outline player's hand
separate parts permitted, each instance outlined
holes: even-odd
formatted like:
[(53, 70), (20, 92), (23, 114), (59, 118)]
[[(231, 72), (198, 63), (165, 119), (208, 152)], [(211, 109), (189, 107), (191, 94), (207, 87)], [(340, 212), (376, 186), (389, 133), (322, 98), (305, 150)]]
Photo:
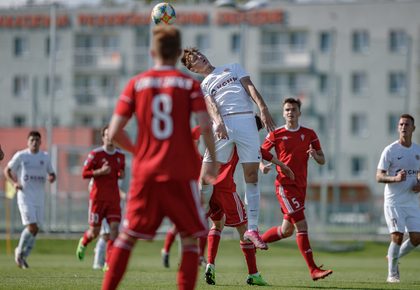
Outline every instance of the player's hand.
[(404, 181), (406, 180), (406, 176), (407, 174), (405, 170), (403, 169), (398, 171), (396, 176), (395, 177), (395, 182), (399, 182)]
[(23, 186), (17, 182), (16, 182), (13, 184), (16, 191), (24, 189), (23, 188)]
[(309, 148), (307, 151), (307, 152), (309, 155), (311, 157), (315, 159), (319, 156), (318, 155), (316, 151), (312, 146), (310, 143)]
[(266, 174), (271, 171), (272, 167), (271, 168), (272, 164), (273, 163), (269, 163), (265, 164), (262, 162), (260, 162), (259, 168), (262, 173), (265, 174)]
[(264, 125), (264, 126), (268, 132), (271, 132), (275, 130), (276, 126), (275, 122), (270, 113), (268, 110), (268, 109), (261, 111), (261, 120)]
[(2, 149), (0, 144), (0, 161), (3, 160), (4, 156), (4, 151), (3, 153)]
[(294, 180), (295, 178), (295, 176), (292, 170), (287, 165), (283, 165), (282, 167), (281, 165), (281, 170), (289, 179)]
[(420, 182), (418, 181), (416, 185), (413, 186), (412, 191), (415, 193), (419, 193), (420, 191)]
[(110, 173), (111, 171), (111, 167), (109, 165), (108, 161), (105, 161), (102, 166), (100, 170), (100, 175), (106, 175)]
[(226, 128), (224, 124), (225, 123), (220, 123), (215, 126), (215, 134), (217, 139), (229, 139), (228, 136)]
[(207, 184), (214, 184), (216, 181), (218, 170), (218, 163), (216, 162), (210, 162), (208, 167), (207, 169), (207, 173), (205, 173), (202, 177)]

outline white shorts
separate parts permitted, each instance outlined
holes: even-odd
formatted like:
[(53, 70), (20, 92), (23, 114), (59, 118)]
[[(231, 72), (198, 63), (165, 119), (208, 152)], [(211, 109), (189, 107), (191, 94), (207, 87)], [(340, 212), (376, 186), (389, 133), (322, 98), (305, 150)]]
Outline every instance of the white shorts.
[[(234, 147), (236, 147), (239, 158), (239, 163), (258, 163), (261, 161), (260, 144), (260, 139), (254, 115), (251, 113), (243, 114), (229, 115), (223, 117), (228, 135), (230, 139), (220, 139), (216, 141), (216, 157), (217, 161), (223, 164), (227, 163), (230, 159), (232, 155)], [(206, 151), (202, 162), (212, 162), (207, 150)]]
[(420, 232), (420, 208), (416, 207), (404, 207), (388, 206), (384, 206), (385, 219), (390, 233), (398, 232), (403, 233), (406, 231), (409, 232)]
[(110, 234), (110, 229), (109, 225), (106, 220), (105, 217), (102, 221), (100, 233), (100, 235), (109, 234)]
[(39, 225), (43, 224), (44, 214), (44, 206), (37, 206), (29, 204), (19, 203), (18, 202), (18, 207), (20, 212), (22, 223), (24, 226), (35, 223)]

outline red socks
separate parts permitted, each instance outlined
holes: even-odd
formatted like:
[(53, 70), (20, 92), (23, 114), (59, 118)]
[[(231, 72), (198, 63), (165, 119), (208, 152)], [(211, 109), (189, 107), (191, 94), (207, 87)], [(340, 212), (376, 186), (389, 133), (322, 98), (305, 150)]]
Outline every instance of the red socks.
[(82, 242), (83, 246), (87, 246), (92, 240), (92, 238), (89, 238), (87, 234), (88, 231), (85, 231), (84, 233)]
[(262, 235), (262, 240), (266, 243), (271, 243), (282, 239), (283, 238), (283, 234), (281, 228), (281, 226), (275, 226), (277, 227), (272, 227), (268, 230)]
[(299, 249), (307, 264), (310, 271), (315, 268), (316, 268), (316, 265), (313, 259), (313, 255), (311, 247), (309, 241), (308, 234), (306, 231), (296, 232), (296, 241)]
[(221, 235), (221, 231), (217, 229), (211, 229), (208, 234), (208, 238), (207, 236), (208, 242), (208, 252), (207, 263), (215, 265), (215, 259), (217, 254), (218, 248), (220, 241)]
[(245, 257), (248, 269), (248, 273), (250, 274), (254, 274), (258, 272), (257, 266), (256, 263), (256, 249), (253, 243), (251, 242), (240, 241), (240, 246), (243, 253)]
[(113, 247), (113, 245), (114, 241), (110, 239), (107, 241), (106, 252), (105, 261), (108, 265), (109, 261), (110, 256), (111, 258), (111, 254)]
[(176, 233), (174, 233), (170, 230), (169, 230), (166, 235), (164, 243), (164, 247), (163, 248), (166, 253), (169, 253), (170, 251), (170, 249), (176, 237)]
[(113, 245), (113, 249), (111, 255), (108, 259), (109, 263), (109, 270), (105, 274), (102, 286), (102, 290), (112, 290), (116, 289), (124, 274), (126, 270), (133, 246), (133, 244), (126, 240), (121, 239), (117, 238)]
[(197, 278), (198, 268), (198, 249), (196, 245), (190, 245), (188, 246), (184, 246), (182, 252), (182, 257), (181, 262), (177, 276), (178, 290), (194, 290)]

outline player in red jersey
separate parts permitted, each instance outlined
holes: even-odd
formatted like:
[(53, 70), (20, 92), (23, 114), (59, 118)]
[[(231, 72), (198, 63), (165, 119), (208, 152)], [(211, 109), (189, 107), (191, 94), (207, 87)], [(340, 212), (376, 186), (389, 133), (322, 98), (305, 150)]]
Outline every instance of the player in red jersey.
[(84, 164), (82, 175), (84, 179), (93, 179), (93, 183), (90, 191), (89, 210), (89, 228), (80, 239), (76, 252), (77, 258), (81, 261), (84, 259), (86, 250), (88, 244), (99, 235), (102, 221), (105, 217), (110, 227), (110, 237), (107, 243), (106, 257), (108, 258), (112, 249), (112, 245), (118, 234), (118, 229), (121, 219), (120, 196), (120, 191), (118, 185), (118, 179), (124, 178), (125, 174), (125, 155), (118, 149), (114, 145), (109, 137), (109, 133), (108, 126), (104, 126), (101, 131), (103, 146), (97, 148), (90, 152)]
[[(170, 251), (173, 244), (178, 233), (175, 225), (172, 225), (167, 232), (165, 236), (164, 245), (161, 251), (162, 263), (165, 268), (170, 268)], [(204, 253), (207, 242), (207, 237), (203, 236), (199, 238), (199, 265), (205, 265), (206, 261), (204, 257)], [(191, 129), (192, 137), (196, 144), (196, 149), (198, 146), (199, 140), (201, 133), (200, 127), (196, 126)], [(197, 150), (197, 154), (201, 156)]]
[(307, 181), (307, 165), (309, 157), (315, 160), (318, 164), (323, 165), (325, 161), (324, 155), (318, 138), (315, 132), (311, 129), (301, 126), (298, 121), (301, 114), (300, 108), (301, 104), (300, 100), (292, 98), (286, 98), (283, 103), (283, 116), (286, 122), (285, 125), (268, 134), (261, 148), (268, 151), (274, 147), (278, 159), (291, 168), (295, 175), (295, 179), (293, 181), (277, 168), (278, 174), (275, 183), (276, 195), (281, 207), (283, 214), (283, 222), (281, 226), (272, 227), (262, 235), (264, 242), (269, 243), (283, 239), (291, 236), (296, 228), (296, 239), (298, 247), (308, 266), (312, 279), (315, 280), (322, 279), (331, 274), (333, 270), (324, 270), (317, 266), (313, 259), (313, 255), (308, 236), (308, 227), (304, 213)]
[[(234, 179), (234, 173), (239, 160), (236, 148), (235, 147), (231, 159), (220, 167), (217, 179), (213, 186), (213, 192), (209, 204), (209, 208), (207, 214), (211, 219), (213, 223), (208, 236), (208, 264), (206, 265), (205, 276), (206, 283), (212, 285), (216, 285), (215, 274), (215, 262), (222, 231), (225, 225), (231, 227), (235, 227), (239, 234), (240, 242), (240, 246), (245, 258), (248, 270), (248, 276), (246, 282), (251, 285), (256, 285), (263, 286), (268, 284), (258, 272), (256, 261), (256, 248), (254, 244), (244, 237), (247, 227), (248, 220), (244, 206), (236, 190), (236, 185)], [(295, 177), (290, 169), (271, 154), (263, 150), (261, 153), (263, 158), (268, 158), (267, 160), (279, 165), (284, 173), (292, 179)], [(260, 118), (256, 116), (256, 124), (259, 131), (263, 127)]]
[[(126, 269), (134, 245), (137, 239), (153, 239), (164, 217), (168, 217), (176, 226), (181, 236), (182, 256), (177, 277), (178, 289), (194, 289), (198, 270), (198, 258), (197, 237), (207, 235), (208, 230), (201, 205), (197, 179), (200, 174), (200, 162), (192, 138), (190, 126), (191, 116), (194, 112), (200, 126), (205, 144), (213, 158), (215, 158), (214, 142), (210, 121), (203, 95), (198, 82), (175, 68), (176, 63), (181, 54), (181, 32), (173, 26), (158, 25), (153, 28), (153, 37), (151, 51), (155, 67), (132, 78), (127, 85), (120, 97), (110, 124), (110, 136), (123, 148), (133, 153), (132, 175), (123, 227), (122, 231), (115, 242), (109, 263), (109, 269), (105, 274), (102, 289), (116, 289)], [(136, 115), (137, 127), (137, 140), (134, 145), (124, 129), (132, 115)], [(213, 183), (217, 172), (216, 164), (212, 163), (210, 173), (204, 177), (208, 182)]]

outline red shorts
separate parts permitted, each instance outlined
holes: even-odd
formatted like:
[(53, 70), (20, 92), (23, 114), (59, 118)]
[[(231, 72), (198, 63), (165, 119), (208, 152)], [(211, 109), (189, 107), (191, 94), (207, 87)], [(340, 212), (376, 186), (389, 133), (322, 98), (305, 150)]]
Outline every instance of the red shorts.
[(225, 225), (232, 227), (237, 227), (246, 223), (247, 223), (247, 218), (245, 209), (243, 204), (239, 196), (236, 192), (219, 191), (215, 189), (212, 196), (210, 200), (210, 209), (207, 215), (214, 221), (218, 221), (222, 219), (225, 214), (226, 218)]
[(127, 207), (123, 225), (123, 231), (130, 236), (136, 238), (150, 240), (155, 236), (157, 230), (161, 224), (164, 217), (168, 217), (173, 223), (182, 237), (197, 237), (206, 236), (208, 232), (208, 227), (201, 204), (200, 193), (198, 187), (197, 181), (173, 181), (158, 182), (151, 180), (143, 182), (132, 182), (128, 196)]
[(281, 207), (281, 209), (285, 219), (293, 223), (293, 224), (301, 220), (305, 219), (304, 212), (305, 207), (306, 187), (299, 187), (295, 185), (276, 185), (276, 195)]
[(121, 209), (119, 201), (107, 201), (89, 200), (89, 225), (93, 227), (100, 227), (104, 218), (105, 218), (109, 224), (113, 222), (120, 222), (121, 218)]

